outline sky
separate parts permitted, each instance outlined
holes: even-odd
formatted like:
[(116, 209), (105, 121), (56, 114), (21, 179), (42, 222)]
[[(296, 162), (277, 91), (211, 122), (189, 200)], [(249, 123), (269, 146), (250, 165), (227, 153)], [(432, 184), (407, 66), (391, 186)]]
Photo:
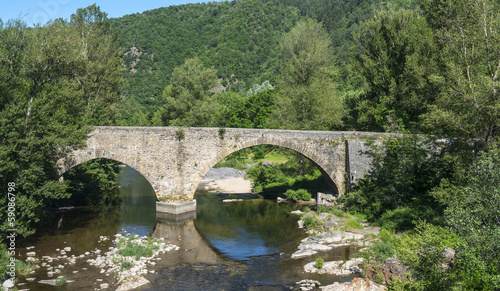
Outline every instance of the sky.
[[(32, 26), (37, 23), (44, 24), (49, 20), (59, 18), (70, 19), (71, 14), (75, 13), (77, 9), (89, 6), (95, 3), (100, 7), (101, 11), (108, 13), (108, 18), (114, 18), (129, 14), (140, 13), (147, 10), (174, 5), (179, 5), (189, 3), (212, 2), (216, 0), (6, 0), (2, 5), (0, 12), (0, 18), (4, 23), (11, 19), (17, 19), (21, 16), (28, 26)], [(221, 0), (217, 0), (219, 3)]]

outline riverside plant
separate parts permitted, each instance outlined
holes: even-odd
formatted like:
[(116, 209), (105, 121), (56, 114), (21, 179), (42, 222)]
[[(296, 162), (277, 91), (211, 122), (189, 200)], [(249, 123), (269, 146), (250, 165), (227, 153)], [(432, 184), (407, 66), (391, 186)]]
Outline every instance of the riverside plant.
[(15, 264), (16, 273), (24, 276), (28, 274), (35, 269), (35, 265), (18, 260)]
[(61, 286), (67, 283), (67, 279), (66, 276), (59, 276), (59, 277), (55, 279), (55, 285), (57, 286)]
[(324, 259), (320, 258), (316, 258), (315, 263), (315, 267), (318, 269), (322, 269), (322, 268), (324, 264)]

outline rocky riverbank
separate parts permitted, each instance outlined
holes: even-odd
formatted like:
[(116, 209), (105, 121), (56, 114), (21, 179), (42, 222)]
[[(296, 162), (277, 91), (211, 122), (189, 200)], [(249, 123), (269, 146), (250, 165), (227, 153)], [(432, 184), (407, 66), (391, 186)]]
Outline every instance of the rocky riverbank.
[[(325, 274), (340, 276), (358, 276), (362, 274), (363, 258), (353, 258), (343, 261), (323, 261), (320, 256), (338, 247), (353, 246), (363, 247), (371, 243), (375, 238), (379, 231), (379, 227), (371, 227), (366, 224), (361, 224), (363, 229), (354, 229), (349, 226), (349, 218), (342, 218), (328, 212), (318, 214), (312, 211), (305, 213), (298, 211), (294, 211), (293, 214), (301, 215), (301, 218), (298, 222), (298, 226), (306, 231), (310, 235), (301, 241), (296, 252), (291, 255), (292, 259), (298, 259), (316, 256), (316, 260), (308, 262), (304, 267), (304, 271), (308, 273)], [(367, 279), (356, 278), (356, 281), (341, 283), (336, 283), (332, 285), (321, 287), (321, 289), (328, 290), (386, 290), (385, 286), (377, 284)], [(309, 284), (308, 286), (301, 286), (299, 290), (312, 290), (320, 284)]]
[(29, 251), (25, 254), (26, 260), (22, 263), (27, 274), (19, 274), (16, 286), (18, 290), (34, 290), (34, 283), (57, 286), (74, 283), (81, 286), (79, 280), (89, 280), (89, 272), (94, 273), (96, 268), (100, 276), (93, 278), (94, 282), (84, 282), (95, 290), (131, 290), (150, 282), (142, 276), (145, 274), (154, 273), (154, 267), (160, 255), (166, 252), (180, 249), (175, 245), (166, 243), (161, 239), (154, 239), (132, 235), (123, 236), (117, 233), (114, 238), (100, 236), (100, 242), (113, 240), (113, 245), (106, 253), (98, 249), (80, 254), (73, 254), (71, 247), (54, 250), (58, 255), (48, 256), (38, 256), (33, 247), (27, 247)]

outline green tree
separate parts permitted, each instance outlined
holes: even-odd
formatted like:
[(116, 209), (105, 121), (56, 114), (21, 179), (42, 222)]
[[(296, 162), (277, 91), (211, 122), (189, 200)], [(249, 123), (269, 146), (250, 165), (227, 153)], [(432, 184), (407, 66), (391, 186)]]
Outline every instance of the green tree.
[(419, 219), (425, 219), (429, 222), (437, 222), (443, 213), (443, 208), (433, 196), (431, 190), (440, 185), (442, 179), (450, 176), (445, 157), (447, 147), (433, 141), (410, 135), (399, 138), (393, 138), (386, 141), (382, 145), (373, 144), (370, 150), (364, 153), (372, 158), (371, 172), (356, 184), (353, 191), (341, 198), (350, 212), (358, 212), (366, 214), (369, 220), (377, 221), (387, 228), (399, 230), (411, 229), (414, 227), (413, 222)]
[(214, 88), (218, 84), (217, 77), (217, 73), (215, 69), (205, 68), (198, 58), (187, 59), (182, 66), (176, 68), (173, 73), (171, 84), (166, 87), (163, 93), (163, 97), (165, 105), (156, 112), (154, 122), (156, 125), (177, 126), (207, 126), (211, 123), (212, 114), (217, 111), (218, 104), (209, 90)]
[[(75, 148), (82, 145), (88, 131), (89, 117), (103, 107), (112, 106), (116, 99), (106, 96), (118, 96), (116, 84), (121, 81), (110, 78), (120, 79), (120, 75), (106, 76), (106, 80), (101, 83), (98, 79), (103, 76), (92, 70), (97, 65), (83, 58), (84, 52), (78, 30), (72, 24), (62, 20), (56, 20), (45, 25), (28, 29), (21, 21), (11, 21), (0, 29), (0, 88), (1, 92), (0, 113), (0, 186), (13, 181), (16, 185), (16, 227), (18, 235), (26, 236), (35, 232), (35, 228), (41, 219), (48, 217), (48, 209), (57, 206), (59, 200), (69, 198), (68, 183), (58, 181), (56, 162)], [(96, 94), (91, 94), (82, 87), (82, 76), (95, 81), (94, 85), (99, 84), (100, 101), (88, 107), (89, 97), (95, 98)], [(0, 232), (10, 228), (5, 218), (7, 202), (6, 195), (1, 197)], [(116, 48), (116, 38), (110, 37), (99, 39), (104, 47)], [(120, 62), (115, 62), (112, 71), (119, 71), (121, 66)], [(97, 7), (93, 12), (100, 14)], [(100, 54), (99, 50), (92, 53)], [(91, 118), (97, 122), (98, 118)]]
[(245, 98), (242, 105), (234, 109), (230, 118), (227, 123), (227, 127), (246, 128), (265, 128), (269, 117), (275, 106), (274, 96), (276, 92), (275, 90), (264, 90)]
[(361, 24), (361, 31), (354, 36), (364, 49), (364, 53), (357, 55), (351, 69), (366, 79), (368, 87), (365, 93), (361, 95), (350, 114), (360, 129), (395, 132), (407, 130), (414, 132), (420, 132), (420, 117), (428, 111), (428, 107), (432, 104), (438, 91), (431, 81), (432, 75), (437, 72), (436, 59), (436, 45), (433, 34), (424, 17), (420, 16), (417, 11), (411, 11), (404, 9), (390, 7), (376, 12), (373, 18)]
[(448, 188), (444, 195), (442, 191), (438, 197), (449, 207), (445, 210), (446, 220), (451, 227), (463, 240), (457, 247), (454, 267), (461, 282), (466, 290), (496, 290), (500, 288), (500, 236), (500, 150), (496, 149), (481, 153), (476, 161), (467, 173), (465, 186)]
[(309, 19), (305, 21), (301, 21), (287, 34), (283, 37), (281, 44), (286, 56), (282, 78), (279, 84), (279, 91), (277, 95), (276, 108), (270, 120), (270, 126), (275, 127), (293, 129), (331, 129), (340, 126), (343, 113), (343, 102), (341, 96), (336, 89), (333, 81), (334, 71), (332, 67), (332, 60), (331, 41), (326, 32), (319, 23)]
[(121, 100), (120, 87), (124, 82), (120, 75), (122, 70), (122, 62), (119, 56), (118, 45), (118, 35), (117, 30), (112, 28), (107, 17), (107, 13), (101, 11), (99, 7), (94, 4), (85, 8), (80, 8), (72, 15), (70, 24), (76, 34), (74, 40), (78, 46), (79, 53), (78, 56), (83, 63), (83, 67), (80, 73), (74, 76), (80, 87), (79, 91), (83, 96), (87, 107), (85, 111), (92, 125), (111, 125), (114, 121), (115, 111)]
[(421, 4), (425, 15), (434, 30), (441, 52), (439, 65), (440, 73), (432, 78), (441, 89), (435, 102), (425, 120), (427, 126), (436, 133), (449, 136), (462, 137), (467, 140), (478, 139), (485, 144), (497, 139), (500, 114), (500, 81), (500, 41), (500, 2), (491, 0), (422, 0)]

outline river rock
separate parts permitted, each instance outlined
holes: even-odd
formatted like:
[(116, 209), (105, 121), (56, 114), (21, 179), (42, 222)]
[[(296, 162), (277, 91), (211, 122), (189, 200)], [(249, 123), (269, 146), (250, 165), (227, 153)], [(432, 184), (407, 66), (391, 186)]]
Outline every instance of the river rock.
[(3, 287), (7, 289), (10, 288), (14, 288), (15, 284), (14, 283), (11, 279), (7, 279), (9, 280), (4, 281), (2, 285)]
[(291, 214), (300, 215), (303, 213), (303, 212), (299, 210), (294, 210), (296, 211), (292, 211)]
[(71, 251), (71, 247), (65, 247), (63, 250), (66, 252), (70, 252)]
[(150, 283), (151, 282), (141, 276), (137, 276), (121, 284), (116, 290), (117, 291), (126, 291), (131, 290)]
[(315, 266), (315, 262), (310, 262), (304, 266), (304, 271), (309, 273), (328, 274), (341, 276), (339, 275), (350, 275), (361, 272), (361, 269), (357, 266), (362, 262), (362, 258), (358, 258), (356, 259), (349, 260), (345, 262), (343, 261), (329, 261), (324, 263), (321, 269), (319, 269)]
[(384, 278), (384, 282), (388, 283), (395, 279), (405, 280), (405, 279), (409, 278), (409, 268), (401, 264), (400, 260), (398, 260), (395, 254), (392, 258), (387, 258), (383, 265), (373, 266), (367, 268), (365, 274), (367, 278), (373, 279), (377, 278), (377, 274), (381, 274)]
[(100, 288), (101, 290), (108, 289), (109, 288), (109, 284), (107, 283), (102, 283), (104, 284), (100, 284)]
[(49, 280), (41, 280), (37, 282), (40, 284), (45, 284), (49, 285), (56, 286), (56, 281), (55, 279), (51, 279)]
[(29, 257), (35, 257), (36, 256), (36, 252), (33, 251), (31, 252), (26, 253), (26, 256)]
[(317, 253), (318, 252), (313, 250), (307, 249), (302, 249), (292, 254), (291, 257), (293, 259), (295, 259), (307, 257), (313, 255)]
[(330, 285), (320, 287), (321, 290), (328, 291), (383, 291), (388, 290), (386, 286), (375, 283), (373, 281), (361, 278), (355, 278), (350, 282), (346, 282), (342, 283), (336, 282)]

